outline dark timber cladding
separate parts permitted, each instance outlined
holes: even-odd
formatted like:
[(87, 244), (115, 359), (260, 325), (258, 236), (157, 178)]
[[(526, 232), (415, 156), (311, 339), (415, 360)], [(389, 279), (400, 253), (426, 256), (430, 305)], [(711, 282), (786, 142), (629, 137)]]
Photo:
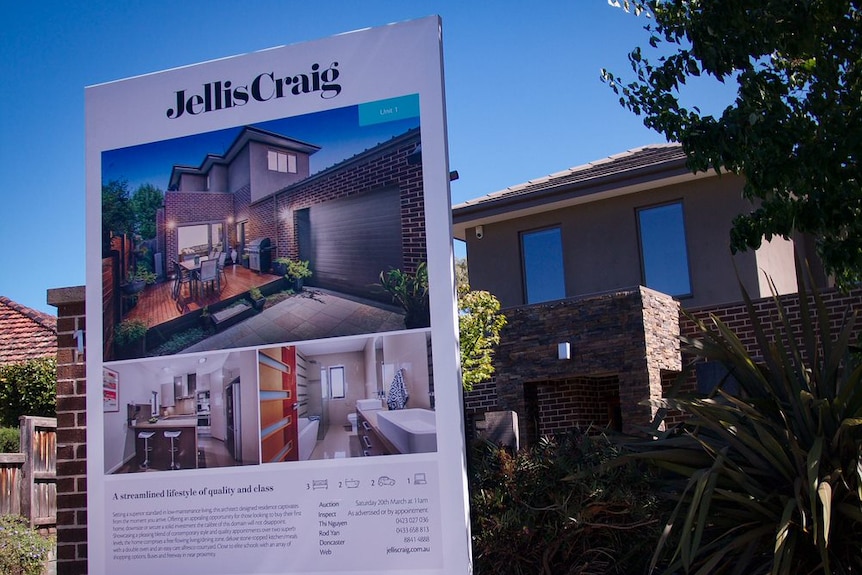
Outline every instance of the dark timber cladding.
[(318, 204), (301, 211), (297, 216), (300, 258), (310, 260), (315, 271), (313, 285), (365, 297), (374, 296), (389, 298), (372, 288), (379, 282), (379, 272), (402, 267), (402, 234), (400, 214), (400, 189), (388, 188), (363, 193)]

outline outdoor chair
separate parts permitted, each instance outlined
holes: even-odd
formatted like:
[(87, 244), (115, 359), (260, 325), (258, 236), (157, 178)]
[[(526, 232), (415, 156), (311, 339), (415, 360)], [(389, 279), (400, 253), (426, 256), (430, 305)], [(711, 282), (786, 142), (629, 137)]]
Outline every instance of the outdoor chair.
[(225, 270), (226, 252), (221, 252), (218, 257), (217, 262), (218, 262), (217, 267), (218, 272), (221, 278), (223, 278), (226, 285), (227, 282)]
[(209, 259), (201, 263), (201, 265), (198, 279), (205, 290), (207, 283), (211, 284), (216, 291), (220, 293), (220, 284), (218, 268), (218, 260)]
[(174, 270), (174, 280), (172, 288), (172, 297), (174, 300), (178, 300), (183, 297), (183, 286), (188, 284), (189, 294), (190, 298), (192, 294), (192, 278), (190, 273), (175, 260), (170, 260)]

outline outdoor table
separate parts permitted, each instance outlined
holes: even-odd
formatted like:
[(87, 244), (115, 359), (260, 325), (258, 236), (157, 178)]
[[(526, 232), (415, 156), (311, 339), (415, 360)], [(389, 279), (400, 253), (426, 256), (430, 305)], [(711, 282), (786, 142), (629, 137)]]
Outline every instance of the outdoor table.
[(198, 280), (201, 268), (201, 264), (205, 261), (210, 260), (209, 256), (199, 256), (201, 257), (192, 258), (179, 262), (179, 265), (184, 269), (189, 272), (191, 280), (191, 289), (194, 298), (198, 292)]

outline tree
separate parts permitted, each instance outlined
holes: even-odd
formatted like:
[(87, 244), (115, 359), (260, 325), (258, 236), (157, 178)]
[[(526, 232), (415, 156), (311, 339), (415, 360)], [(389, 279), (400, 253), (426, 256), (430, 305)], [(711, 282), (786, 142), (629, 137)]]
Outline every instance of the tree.
[(475, 384), (489, 380), (494, 373), (493, 360), (494, 349), (500, 343), (500, 332), (507, 320), (500, 312), (500, 301), (487, 291), (473, 291), (469, 287), (467, 260), (459, 257), (455, 263), (456, 281), (459, 315), (459, 334), (463, 388), (469, 392)]
[(455, 258), (455, 278), (456, 288), (460, 296), (462, 292), (462, 287), (466, 286), (464, 292), (469, 291), (469, 282), (467, 261), (466, 258)]
[[(862, 279), (862, 73), (862, 13), (856, 0), (783, 1), (725, 0), (623, 0), (625, 11), (643, 12), (654, 21), (644, 27), (651, 34), (649, 43), (659, 59), (653, 64), (637, 46), (628, 56), (637, 79), (627, 83), (604, 69), (601, 76), (620, 97), (620, 103), (644, 119), (645, 125), (682, 144), (692, 171), (723, 170), (746, 176), (744, 195), (755, 203), (752, 212), (735, 217), (731, 234), (732, 252), (759, 247), (763, 238), (790, 237), (795, 231), (812, 234), (826, 271), (834, 275), (839, 286), (847, 287)], [(738, 83), (737, 97), (718, 118), (702, 114), (697, 107), (686, 108), (679, 99), (686, 81), (702, 75)], [(619, 0), (609, 0), (612, 5), (620, 6)]]
[(0, 425), (17, 427), (20, 415), (56, 417), (56, 361), (52, 358), (40, 358), (24, 362), (0, 366)]
[(131, 201), (127, 182), (123, 180), (114, 180), (102, 185), (102, 248), (103, 256), (110, 254), (111, 246), (111, 236), (116, 235), (122, 235), (134, 231), (134, 215), (131, 208)]
[(139, 186), (131, 197), (130, 203), (134, 219), (134, 227), (136, 232), (145, 240), (155, 238), (156, 234), (156, 217), (157, 211), (164, 203), (163, 192), (157, 187), (151, 184), (147, 183)]

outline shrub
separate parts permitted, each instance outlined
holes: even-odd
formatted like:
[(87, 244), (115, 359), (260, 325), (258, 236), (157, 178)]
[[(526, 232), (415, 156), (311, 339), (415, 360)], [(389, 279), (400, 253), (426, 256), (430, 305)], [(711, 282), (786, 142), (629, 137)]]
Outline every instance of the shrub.
[(430, 325), (429, 290), (427, 265), (422, 261), (417, 267), (415, 273), (411, 273), (398, 269), (391, 269), (387, 271), (381, 271), (379, 275), (380, 285), (391, 297), (393, 302), (401, 306), (405, 312), (405, 324), (407, 328), (426, 327)]
[(122, 346), (130, 345), (142, 339), (146, 334), (148, 328), (146, 322), (140, 319), (127, 319), (118, 324), (115, 330), (115, 341), (117, 345)]
[(20, 450), (20, 429), (16, 427), (0, 427), (0, 453), (18, 453)]
[(177, 333), (170, 337), (171, 338), (147, 354), (153, 356), (171, 355), (177, 353), (186, 348), (206, 338), (208, 334), (203, 330), (199, 328), (190, 328), (190, 329)]
[(0, 425), (18, 428), (20, 416), (25, 415), (51, 417), (56, 417), (56, 363), (54, 358), (39, 358), (20, 363), (0, 366)]
[(652, 489), (652, 477), (640, 466), (632, 462), (614, 466), (603, 465), (618, 458), (619, 449), (603, 436), (590, 436), (575, 432), (555, 439), (544, 438), (531, 448), (512, 454), (505, 449), (483, 443), (474, 449), (471, 459), (471, 515), (475, 570), (478, 575), (517, 574), (576, 575), (645, 573), (662, 521), (660, 504)]
[(28, 527), (27, 523), (21, 517), (10, 515), (1, 515), (0, 520), (0, 573), (7, 575), (40, 575), (52, 548), (52, 541), (43, 537), (36, 531)]
[(854, 574), (862, 572), (862, 366), (850, 343), (856, 332), (854, 315), (847, 315), (842, 326), (834, 327), (817, 292), (809, 297), (801, 280), (799, 284), (799, 333), (793, 333), (791, 321), (778, 296), (774, 298), (778, 316), (770, 337), (747, 295), (743, 293), (760, 352), (756, 357), (747, 353), (739, 339), (717, 318), (700, 325), (700, 339), (686, 340), (690, 350), (704, 358), (724, 363), (742, 390), (735, 397), (719, 387), (711, 397), (672, 394), (660, 407), (683, 410), (690, 418), (682, 429), (658, 434), (639, 457), (661, 466), (679, 477), (676, 506), (665, 531), (679, 538), (673, 545), (661, 539), (655, 557), (671, 549), (669, 572), (769, 574)]

